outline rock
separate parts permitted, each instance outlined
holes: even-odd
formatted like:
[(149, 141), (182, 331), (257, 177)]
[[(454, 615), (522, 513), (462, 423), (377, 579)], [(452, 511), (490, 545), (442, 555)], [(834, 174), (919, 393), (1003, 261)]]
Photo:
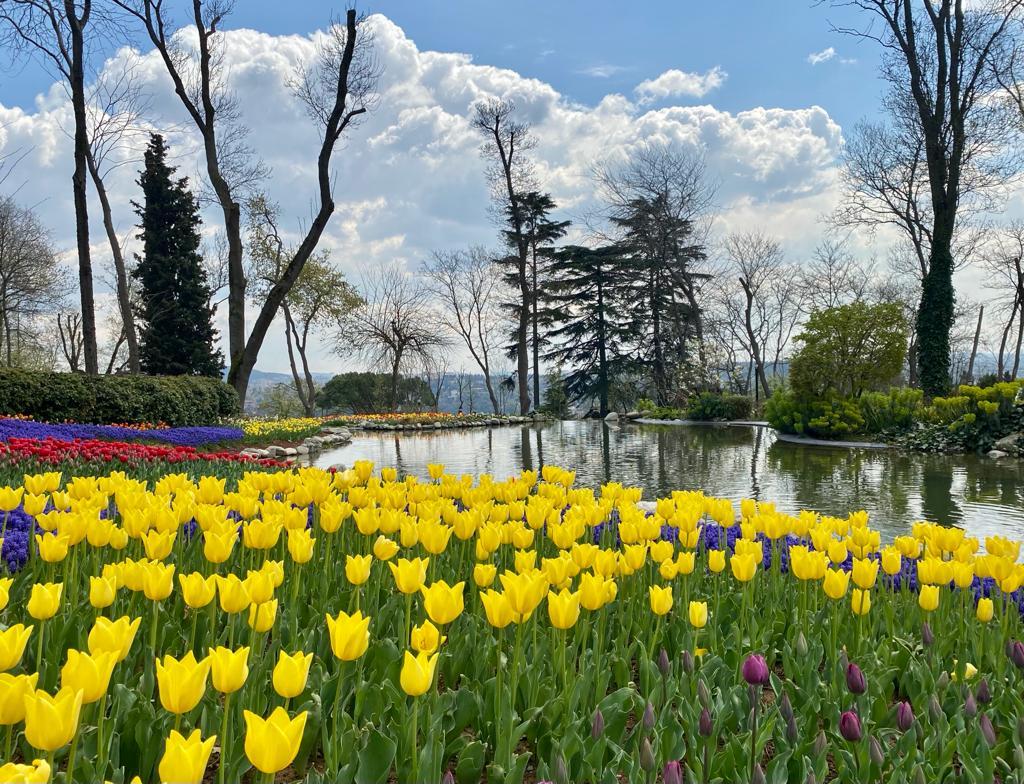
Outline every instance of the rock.
[(294, 447), (284, 447), (282, 453), (286, 457), (294, 457), (299, 454)]
[(310, 452), (310, 448), (305, 445), (301, 445), (294, 448), (297, 455), (308, 455)]
[(270, 445), (264, 450), (272, 457), (281, 457), (286, 456), (286, 448), (275, 445)]
[(1000, 451), (1010, 451), (1018, 447), (1020, 441), (1024, 433), (1013, 433), (999, 439), (994, 443), (993, 448)]
[(638, 411), (629, 411), (625, 416), (628, 420), (633, 420), (641, 418), (642, 414)]
[(986, 457), (994, 459), (998, 459), (1003, 458), (1008, 456), (1007, 452), (998, 449), (994, 449), (986, 453)]
[(612, 411), (607, 414), (604, 418), (605, 421), (612, 422), (616, 421), (620, 418), (617, 412)]

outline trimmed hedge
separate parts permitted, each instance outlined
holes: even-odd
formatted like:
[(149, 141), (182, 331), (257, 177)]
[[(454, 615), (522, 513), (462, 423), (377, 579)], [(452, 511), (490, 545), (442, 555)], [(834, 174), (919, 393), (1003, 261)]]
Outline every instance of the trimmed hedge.
[(90, 375), (75, 373), (38, 372), (18, 369), (0, 369), (0, 415), (20, 415), (47, 422), (72, 422), (97, 424), (161, 422), (174, 426), (208, 425), (239, 412), (239, 402), (234, 389), (218, 379), (192, 376)]

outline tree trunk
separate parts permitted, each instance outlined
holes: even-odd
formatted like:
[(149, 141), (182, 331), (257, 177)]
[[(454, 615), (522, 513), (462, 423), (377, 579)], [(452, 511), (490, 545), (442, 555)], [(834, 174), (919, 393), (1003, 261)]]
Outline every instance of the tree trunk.
[(84, 28), (88, 22), (91, 4), (88, 0), (84, 3), (82, 18), (77, 16), (73, 0), (65, 0), (64, 5), (71, 34), (72, 49), (69, 76), (74, 118), (74, 162), (73, 187), (79, 272), (79, 278), (85, 369), (88, 374), (97, 375), (99, 370), (88, 216), (87, 183), (86, 179), (88, 147), (88, 137), (84, 80)]
[(285, 317), (286, 344), (289, 363), (295, 389), (301, 405), (306, 416), (313, 416), (312, 399), (307, 394), (303, 385), (303, 381), (300, 377), (295, 359), (295, 348), (293, 344), (293, 334), (297, 345), (298, 337), (294, 329), (294, 324), (288, 307), (283, 305), (282, 310)]
[(1001, 332), (1001, 339), (997, 357), (997, 377), (999, 381), (1003, 380), (1005, 366), (1004, 361), (1006, 345), (1009, 337), (1009, 333), (1012, 328), (1013, 322), (1017, 314), (1017, 310), (1019, 305), (1019, 295), (1015, 294), (1009, 318)]
[(90, 149), (87, 159), (88, 168), (100, 203), (104, 227), (110, 247), (116, 275), (116, 294), (123, 327), (123, 337), (128, 349), (128, 366), (131, 373), (136, 374), (140, 372), (139, 353), (137, 335), (131, 306), (127, 276), (121, 245), (114, 226), (111, 209), (106, 188)]
[(532, 343), (533, 394), (534, 398), (533, 405), (534, 410), (538, 410), (540, 402), (539, 341), (538, 308), (538, 300), (539, 296), (538, 287), (537, 258), (536, 246), (532, 252), (532, 292), (530, 301), (531, 305)]
[(953, 323), (954, 293), (952, 282), (953, 262), (951, 247), (952, 237), (952, 216), (936, 216), (936, 224), (932, 244), (929, 271), (922, 284), (922, 294), (917, 316), (918, 353), (921, 387), (928, 398), (948, 392), (950, 367), (950, 332)]
[(758, 388), (759, 384), (763, 390), (766, 399), (771, 395), (765, 373), (761, 348), (753, 331), (752, 318), (753, 293), (746, 279), (740, 277), (740, 282), (745, 294), (746, 302), (744, 315), (745, 319), (745, 328), (749, 342), (751, 355), (754, 365), (755, 377), (754, 381), (755, 401), (759, 400)]
[(973, 383), (974, 373), (974, 366), (980, 339), (984, 309), (984, 304), (979, 307), (979, 314), (978, 318), (970, 356), (966, 372), (966, 379), (967, 383)]
[(607, 359), (606, 342), (604, 296), (602, 284), (599, 279), (597, 287), (598, 307), (597, 313), (598, 321), (599, 383), (599, 410), (602, 417), (608, 414), (609, 404)]

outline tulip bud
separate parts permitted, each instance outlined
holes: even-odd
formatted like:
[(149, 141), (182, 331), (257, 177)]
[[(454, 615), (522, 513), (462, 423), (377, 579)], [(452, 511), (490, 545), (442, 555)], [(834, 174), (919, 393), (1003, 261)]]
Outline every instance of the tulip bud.
[(779, 706), (779, 711), (784, 720), (789, 721), (794, 717), (793, 709), (787, 692), (784, 691)]
[(929, 715), (932, 721), (937, 721), (943, 714), (943, 710), (940, 703), (934, 693), (929, 700), (928, 709)]
[(807, 656), (809, 648), (807, 640), (802, 631), (797, 634), (798, 636), (795, 645), (795, 649), (798, 657), (803, 658)]
[(555, 757), (554, 763), (552, 768), (553, 784), (571, 784), (565, 762), (561, 754), (560, 754)]
[(885, 761), (883, 750), (877, 739), (872, 735), (869, 740), (869, 755), (872, 762), (877, 766), (881, 768)]
[(897, 711), (896, 715), (897, 721), (897, 726), (901, 732), (907, 732), (913, 724), (914, 718), (912, 707), (910, 703), (906, 701), (901, 701), (897, 706)]
[(681, 657), (683, 670), (687, 674), (693, 674), (695, 667), (695, 663), (693, 655), (689, 650), (685, 650)]
[(710, 695), (706, 684), (703, 680), (699, 680), (697, 687), (697, 693), (700, 704), (707, 709), (710, 704)]
[(950, 681), (949, 674), (946, 672), (942, 672), (936, 680), (936, 689), (941, 692), (946, 690), (948, 686)]
[(825, 754), (828, 745), (826, 736), (823, 730), (820, 730), (816, 737), (813, 746), (814, 754), (819, 757)]
[(979, 726), (983, 737), (990, 749), (995, 746), (997, 742), (996, 732), (991, 720), (987, 714), (981, 714), (979, 720)]
[(1024, 770), (1024, 748), (1017, 744), (1014, 744), (1014, 764), (1017, 770)]
[(846, 670), (846, 682), (848, 689), (852, 694), (857, 695), (865, 693), (867, 687), (865, 678), (862, 671), (856, 663), (848, 663)]
[(657, 664), (660, 672), (663, 678), (667, 678), (671, 671), (671, 666), (669, 657), (667, 652), (663, 647), (660, 651)]
[(860, 720), (856, 713), (852, 711), (846, 711), (841, 714), (839, 725), (840, 733), (845, 740), (852, 743), (860, 741), (862, 737), (862, 729)]
[(809, 772), (805, 781), (805, 784), (817, 784), (817, 780), (815, 775), (813, 771)]
[(983, 678), (979, 683), (976, 692), (976, 698), (977, 702), (983, 705), (986, 705), (990, 703), (992, 698), (990, 688), (987, 679)]
[(844, 672), (846, 671), (849, 665), (849, 660), (847, 652), (845, 647), (841, 649), (839, 657), (839, 662), (840, 670)]
[(652, 702), (647, 702), (642, 718), (642, 725), (645, 731), (649, 731), (653, 729), (656, 722), (656, 718), (654, 708)]
[(442, 784), (455, 784), (455, 779), (451, 771), (446, 771), (442, 779)]
[(758, 654), (751, 654), (745, 660), (742, 666), (742, 675), (746, 682), (752, 686), (768, 684), (770, 677), (770, 673), (764, 657)]
[(683, 784), (683, 776), (680, 762), (676, 761), (670, 761), (665, 766), (663, 770), (662, 777), (663, 784)]
[(597, 740), (603, 735), (605, 727), (605, 721), (602, 713), (599, 708), (595, 710), (592, 718), (591, 733), (592, 739)]
[(977, 715), (978, 711), (977, 704), (973, 695), (969, 690), (964, 703), (964, 713), (968, 718), (972, 718)]
[(1024, 643), (1018, 640), (1015, 640), (1009, 644), (1009, 657), (1015, 666), (1020, 669), (1024, 669)]
[(639, 759), (641, 768), (645, 771), (649, 772), (655, 770), (656, 764), (652, 747), (648, 739), (644, 738), (641, 743)]
[(786, 721), (786, 736), (787, 740), (791, 745), (795, 745), (799, 739), (799, 733), (795, 718), (791, 715)]
[(761, 764), (756, 764), (754, 769), (754, 773), (752, 779), (752, 784), (767, 784), (764, 772), (760, 765)]
[(934, 644), (934, 635), (927, 621), (922, 624), (922, 629), (921, 633), (923, 646), (929, 647)]
[(702, 709), (699, 719), (698, 726), (699, 733), (702, 737), (709, 738), (713, 733), (713, 721), (710, 711), (706, 707)]
[(912, 777), (913, 784), (928, 784), (923, 770), (918, 764), (914, 769), (913, 778)]

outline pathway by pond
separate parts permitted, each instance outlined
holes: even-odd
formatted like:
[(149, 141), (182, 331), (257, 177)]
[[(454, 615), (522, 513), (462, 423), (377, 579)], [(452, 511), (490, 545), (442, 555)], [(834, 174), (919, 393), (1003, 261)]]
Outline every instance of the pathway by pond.
[(350, 445), (322, 453), (315, 462), (323, 466), (365, 459), (425, 478), (427, 463), (442, 462), (450, 473), (489, 473), (498, 478), (551, 463), (576, 470), (579, 484), (595, 487), (608, 480), (644, 487), (644, 499), (652, 499), (676, 489), (701, 489), (710, 494), (738, 499), (745, 497), (774, 501), (781, 510), (794, 513), (804, 508), (835, 516), (866, 508), (873, 524), (887, 539), (907, 531), (914, 520), (923, 519), (962, 526), (978, 537), (996, 533), (1016, 538), (1024, 537), (1024, 461), (993, 461), (971, 455), (930, 455), (803, 445), (777, 440), (770, 428), (721, 426), (610, 425), (593, 421), (565, 421), (518, 427), (411, 433), (356, 432)]

